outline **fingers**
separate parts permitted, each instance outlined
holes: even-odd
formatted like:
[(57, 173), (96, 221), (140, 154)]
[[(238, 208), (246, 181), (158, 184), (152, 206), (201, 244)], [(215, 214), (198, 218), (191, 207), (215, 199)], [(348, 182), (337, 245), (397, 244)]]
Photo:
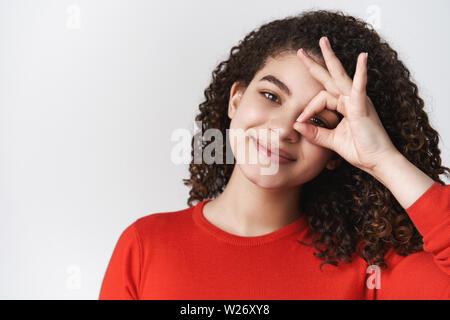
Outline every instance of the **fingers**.
[(300, 132), (302, 136), (312, 143), (334, 151), (336, 151), (333, 143), (334, 139), (334, 134), (333, 130), (318, 127), (313, 125), (309, 125), (302, 123), (296, 122), (293, 128)]
[(351, 94), (352, 100), (356, 102), (356, 105), (361, 105), (361, 106), (365, 105), (366, 94), (367, 74), (367, 55), (364, 53), (362, 53), (358, 56), (356, 69), (353, 81), (352, 90)]
[(313, 77), (323, 84), (327, 90), (335, 95), (343, 94), (346, 95), (350, 95), (353, 87), (353, 81), (348, 75), (344, 68), (332, 49), (327, 37), (320, 37), (319, 44), (328, 71), (308, 55), (303, 49), (299, 49), (297, 53)]
[(324, 86), (326, 90), (337, 96), (340, 94), (340, 90), (336, 85), (328, 71), (318, 63), (311, 58), (302, 48), (297, 51), (297, 56), (301, 59), (308, 70), (312, 76), (316, 79)]
[[(297, 54), (313, 77), (319, 81), (325, 88), (331, 96), (321, 93), (311, 101), (297, 120), (302, 122), (320, 111), (326, 107), (331, 110), (335, 110), (345, 116), (347, 116), (350, 110), (353, 116), (366, 114), (367, 110), (363, 109), (366, 105), (367, 66), (367, 56), (364, 52), (358, 55), (356, 68), (353, 80), (349, 77), (344, 68), (332, 49), (327, 37), (321, 37), (319, 43), (326, 66), (326, 68), (312, 58), (302, 49), (297, 50)], [(348, 109), (347, 102), (351, 100), (352, 110)], [(332, 96), (336, 96), (340, 99), (337, 101)]]
[(334, 96), (327, 91), (324, 90), (319, 92), (308, 104), (303, 111), (297, 120), (299, 122), (303, 122), (316, 114), (320, 113), (324, 109), (334, 110), (340, 113), (344, 116), (346, 116), (345, 104), (343, 98), (342, 100), (343, 95), (339, 95), (339, 99)]
[(327, 37), (321, 37), (319, 42), (324, 59), (328, 70), (332, 77), (334, 78), (337, 85), (341, 92), (346, 95), (350, 94), (352, 87), (352, 79), (349, 77), (341, 63), (334, 53)]

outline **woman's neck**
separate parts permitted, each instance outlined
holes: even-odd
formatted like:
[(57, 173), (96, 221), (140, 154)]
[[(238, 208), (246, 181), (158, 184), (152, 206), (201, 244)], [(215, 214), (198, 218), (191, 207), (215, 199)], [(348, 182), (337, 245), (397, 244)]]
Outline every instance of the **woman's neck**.
[(271, 233), (296, 220), (300, 217), (300, 195), (301, 185), (294, 188), (276, 189), (272, 189), (262, 188), (248, 179), (239, 168), (236, 164), (227, 185), (222, 193), (215, 199), (207, 203), (203, 208), (203, 213), (206, 219), (216, 226), (229, 233), (241, 236), (257, 236)]

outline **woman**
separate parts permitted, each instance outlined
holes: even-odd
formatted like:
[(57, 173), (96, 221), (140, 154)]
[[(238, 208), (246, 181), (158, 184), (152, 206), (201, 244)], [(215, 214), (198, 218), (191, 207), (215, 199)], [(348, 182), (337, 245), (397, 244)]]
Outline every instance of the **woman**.
[[(449, 299), (450, 241), (449, 237), (450, 189), (438, 176), (450, 172), (449, 168), (441, 166), (438, 133), (431, 127), (416, 85), (409, 78), (410, 74), (393, 49), (362, 21), (338, 12), (318, 10), (270, 22), (251, 32), (236, 46), (231, 49), (229, 59), (217, 65), (196, 120), (202, 122), (202, 129), (219, 129), (225, 137), (228, 129), (242, 132), (240, 143), (228, 137), (217, 156), (223, 157), (228, 143), (238, 161), (257, 149), (259, 161), (264, 158), (269, 161), (206, 164), (192, 161), (186, 185), (191, 186), (188, 208), (179, 211), (152, 214), (138, 219), (123, 232), (116, 245), (103, 280), (99, 299)], [(262, 174), (261, 168), (274, 163), (276, 169), (270, 174)]]

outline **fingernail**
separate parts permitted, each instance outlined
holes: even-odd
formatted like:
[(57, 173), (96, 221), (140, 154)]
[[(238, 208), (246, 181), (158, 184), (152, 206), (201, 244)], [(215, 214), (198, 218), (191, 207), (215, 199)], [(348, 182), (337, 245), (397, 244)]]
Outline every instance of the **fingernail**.
[(302, 131), (306, 128), (306, 125), (303, 123), (298, 123), (298, 121), (295, 125), (295, 128), (296, 126), (297, 130)]
[(331, 48), (331, 46), (329, 41), (327, 37), (326, 36), (324, 37), (325, 45), (329, 48)]
[(297, 120), (295, 121), (300, 122), (303, 120), (304, 116), (303, 112), (297, 119)]
[(298, 52), (300, 56), (304, 56), (304, 51), (301, 47), (298, 51)]

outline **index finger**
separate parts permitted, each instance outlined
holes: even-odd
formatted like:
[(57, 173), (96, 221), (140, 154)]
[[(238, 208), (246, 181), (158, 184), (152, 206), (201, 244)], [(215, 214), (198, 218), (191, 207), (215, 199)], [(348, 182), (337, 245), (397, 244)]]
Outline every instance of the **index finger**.
[(329, 41), (327, 37), (324, 36), (320, 38), (319, 42), (324, 59), (327, 67), (329, 71), (333, 78), (337, 80), (337, 85), (341, 91), (346, 95), (350, 94), (352, 86), (352, 79), (348, 75), (344, 68), (332, 49)]
[(339, 89), (332, 78), (329, 72), (322, 66), (314, 60), (301, 48), (297, 52), (297, 56), (301, 59), (306, 67), (313, 77), (323, 84), (326, 90), (333, 94), (337, 96), (341, 94)]

